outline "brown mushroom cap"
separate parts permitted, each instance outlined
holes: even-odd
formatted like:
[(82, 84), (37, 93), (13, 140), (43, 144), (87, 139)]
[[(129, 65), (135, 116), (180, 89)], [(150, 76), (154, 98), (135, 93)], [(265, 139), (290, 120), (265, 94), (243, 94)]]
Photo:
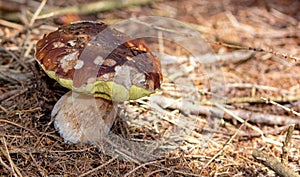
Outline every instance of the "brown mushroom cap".
[(130, 99), (136, 99), (151, 93), (156, 89), (160, 88), (160, 84), (162, 80), (161, 68), (159, 59), (152, 54), (144, 44), (132, 39), (119, 31), (109, 28), (106, 24), (102, 23), (90, 22), (85, 21), (75, 23), (61, 27), (57, 30), (43, 37), (36, 45), (36, 59), (48, 75), (59, 82), (63, 86), (68, 88), (74, 91), (108, 99), (112, 99), (116, 101), (124, 101)]

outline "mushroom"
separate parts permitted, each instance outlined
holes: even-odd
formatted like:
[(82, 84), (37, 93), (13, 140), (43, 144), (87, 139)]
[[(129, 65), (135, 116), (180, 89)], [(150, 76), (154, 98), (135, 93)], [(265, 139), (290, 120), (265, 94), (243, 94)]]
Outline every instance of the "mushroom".
[(121, 103), (128, 100), (132, 100), (149, 95), (159, 88), (162, 80), (161, 68), (159, 59), (151, 53), (149, 49), (142, 43), (114, 29), (110, 28), (105, 24), (96, 22), (86, 21), (80, 21), (61, 27), (57, 30), (46, 35), (42, 39), (37, 42), (35, 58), (39, 64), (49, 77), (56, 80), (59, 84), (71, 90), (59, 99), (52, 110), (51, 117), (55, 118), (54, 126), (67, 143), (92, 143), (100, 140), (107, 135), (115, 119), (117, 110), (117, 106), (114, 102)]

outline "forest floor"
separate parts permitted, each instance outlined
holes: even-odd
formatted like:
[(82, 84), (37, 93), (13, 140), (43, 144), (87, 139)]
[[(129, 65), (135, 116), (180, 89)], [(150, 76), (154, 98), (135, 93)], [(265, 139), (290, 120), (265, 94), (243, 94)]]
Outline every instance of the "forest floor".
[[(112, 5), (105, 2), (102, 9), (95, 6), (91, 9), (84, 10), (86, 4), (96, 2), (91, 0), (50, 1), (41, 6), (41, 1), (34, 0), (20, 1), (0, 0), (0, 176), (177, 176), (275, 176), (280, 174), (276, 169), (286, 169), (285, 174), (293, 173), (300, 174), (300, 59), (300, 2), (279, 0), (272, 1), (238, 0), (226, 1), (218, 0), (160, 1), (124, 1)], [(172, 141), (171, 135), (182, 127), (181, 122), (192, 121), (192, 127), (188, 127), (188, 131), (181, 131), (178, 135), (181, 141), (177, 142), (178, 148), (170, 149), (161, 156), (143, 161), (134, 160), (148, 152), (141, 151), (123, 158), (122, 154), (114, 153), (107, 154), (96, 144), (85, 144), (77, 145), (67, 144), (55, 129), (51, 117), (51, 111), (56, 102), (67, 90), (51, 79), (43, 72), (34, 59), (35, 45), (38, 40), (61, 25), (66, 25), (73, 21), (84, 20), (103, 21), (111, 25), (117, 22), (151, 16), (167, 23), (174, 19), (189, 24), (185, 27), (200, 34), (202, 40), (196, 38), (185, 44), (174, 41), (169, 35), (163, 39), (160, 35), (169, 30), (175, 31), (180, 30), (170, 25), (165, 25), (157, 39), (144, 39), (151, 50), (161, 58), (164, 81), (160, 90), (149, 97), (120, 104), (120, 111), (117, 121), (112, 128), (113, 132), (131, 141), (140, 142), (155, 141), (164, 135)], [(192, 60), (190, 55), (200, 51), (200, 56), (210, 59), (208, 64)], [(294, 125), (294, 130), (289, 133), (290, 137), (286, 139), (290, 125)], [(137, 4), (116, 8), (132, 2)], [(73, 6), (83, 8), (75, 8), (78, 12), (71, 11)], [(266, 161), (276, 162), (265, 166)], [(279, 160), (269, 159), (264, 156), (274, 157)], [(168, 142), (172, 148), (175, 142)]]

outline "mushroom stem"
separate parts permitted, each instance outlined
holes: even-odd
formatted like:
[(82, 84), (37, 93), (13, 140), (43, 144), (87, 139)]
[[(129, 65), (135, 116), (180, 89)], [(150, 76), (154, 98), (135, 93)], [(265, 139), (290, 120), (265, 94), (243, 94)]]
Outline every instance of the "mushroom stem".
[(59, 100), (55, 105), (50, 116), (55, 118), (54, 125), (66, 142), (71, 144), (82, 143), (88, 143), (101, 142), (104, 137), (108, 134), (113, 123), (114, 123), (117, 112), (117, 106), (110, 101), (106, 100), (102, 98), (96, 98), (92, 96), (77, 93), (73, 92), (68, 92), (59, 99)]

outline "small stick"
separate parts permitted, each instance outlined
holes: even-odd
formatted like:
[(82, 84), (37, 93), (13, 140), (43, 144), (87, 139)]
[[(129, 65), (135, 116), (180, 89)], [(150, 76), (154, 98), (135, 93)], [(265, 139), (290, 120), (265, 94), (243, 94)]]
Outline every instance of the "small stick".
[(125, 1), (106, 1), (94, 2), (85, 4), (81, 4), (73, 6), (66, 7), (58, 9), (51, 9), (43, 11), (36, 19), (42, 19), (60, 15), (69, 14), (89, 14), (117, 9), (134, 5), (142, 5), (147, 4), (153, 2), (150, 0), (127, 0)]
[(39, 14), (40, 14), (45, 5), (47, 1), (48, 0), (43, 0), (38, 8), (33, 15), (30, 21), (29, 26), (30, 27), (32, 27)]
[(247, 122), (243, 119), (237, 115), (235, 114), (231, 111), (227, 109), (221, 105), (217, 103), (215, 105), (220, 109), (222, 110), (234, 118), (241, 123), (242, 123), (246, 122), (245, 123), (246, 126), (261, 134), (261, 136), (264, 142), (266, 142), (281, 146), (282, 144), (282, 143), (275, 141), (269, 138), (265, 137), (263, 131), (257, 127)]
[(2, 122), (13, 125), (17, 127), (21, 128), (31, 133), (33, 136), (38, 137), (34, 132), (34, 131), (29, 129), (29, 128), (23, 126), (11, 121), (3, 119), (0, 119), (0, 124)]
[(142, 164), (140, 164), (140, 165), (136, 167), (132, 170), (125, 174), (123, 177), (127, 177), (139, 169), (146, 166), (147, 165), (153, 164), (161, 162), (166, 161), (166, 159), (163, 159), (158, 161), (154, 160), (156, 161), (152, 161)]
[(8, 112), (6, 108), (4, 108), (0, 103), (0, 109), (7, 114)]
[(300, 58), (297, 56), (292, 55), (290, 54), (273, 51), (272, 49), (265, 49), (253, 47), (249, 47), (241, 46), (230, 44), (224, 42), (218, 41), (207, 41), (210, 42), (226, 47), (234, 49), (239, 49), (248, 50), (256, 52), (265, 53), (269, 53), (276, 56), (282, 57), (286, 59), (290, 59), (296, 62), (299, 62), (300, 60)]
[(288, 153), (291, 140), (295, 125), (293, 124), (289, 126), (285, 140), (283, 144), (282, 149), (281, 162), (286, 165), (288, 162)]
[(12, 173), (13, 173), (13, 169), (10, 168), (9, 165), (7, 165), (2, 159), (0, 155), (0, 164), (4, 166), (2, 167), (4, 167)]
[(280, 104), (274, 101), (267, 98), (261, 97), (267, 104), (270, 103), (279, 107), (283, 109), (288, 112), (290, 112), (297, 116), (300, 116), (300, 113), (295, 111), (294, 110)]
[(163, 33), (160, 31), (158, 31), (158, 39), (159, 49), (159, 53), (162, 54), (164, 53), (164, 48)]
[(232, 141), (237, 135), (241, 129), (246, 123), (247, 125), (247, 121), (248, 120), (244, 121), (234, 134), (232, 137), (231, 135), (231, 137), (215, 155), (203, 166), (201, 171), (200, 174), (202, 174), (202, 171), (210, 164), (219, 156), (224, 152), (225, 147), (231, 143)]
[[(206, 40), (207, 42), (222, 46), (227, 47), (233, 49), (243, 50), (247, 50), (262, 53), (267, 53), (271, 54), (275, 56), (283, 57), (284, 59), (291, 60), (298, 62), (300, 61), (300, 57), (298, 56), (293, 55), (285, 53), (279, 52), (277, 52), (272, 49), (265, 49), (257, 47), (252, 47), (237, 45), (227, 43), (220, 40), (219, 41), (213, 40)], [(212, 30), (210, 29), (196, 24), (190, 23), (185, 23), (188, 25), (192, 28), (199, 31), (203, 33), (209, 33), (207, 32)]]
[(116, 156), (114, 157), (105, 163), (89, 171), (87, 171), (87, 172), (80, 175), (79, 176), (79, 177), (83, 177), (89, 175), (94, 172), (98, 170), (99, 170), (105, 166), (109, 164), (118, 158), (118, 156)]
[(22, 175), (18, 168), (17, 167), (12, 160), (9, 154), (9, 151), (7, 147), (6, 141), (4, 137), (2, 137), (1, 141), (3, 144), (5, 148), (5, 150), (0, 147), (0, 150), (5, 157), (6, 157), (9, 162), (10, 163), (12, 172), (14, 176), (19, 177), (17, 176), (22, 177)]
[(300, 176), (295, 173), (290, 169), (281, 163), (280, 162), (277, 158), (270, 156), (266, 154), (259, 150), (255, 149), (256, 150), (253, 150), (252, 154), (254, 158), (261, 161), (262, 163), (263, 164), (274, 171), (275, 172), (280, 176), (283, 177), (300, 177)]
[[(226, 101), (227, 104), (238, 103), (263, 103), (266, 101), (262, 99), (261, 96), (257, 96), (259, 97), (236, 97), (228, 98)], [(291, 102), (298, 101), (300, 98), (300, 94), (294, 94), (296, 95), (291, 95), (273, 96), (269, 96), (268, 99), (277, 102)], [(208, 100), (206, 103), (208, 103), (209, 104)]]
[(41, 176), (46, 176), (45, 172), (41, 169), (40, 165), (38, 165), (37, 161), (36, 161), (31, 152), (29, 152), (29, 156), (30, 156), (33, 162), (33, 165), (37, 168), (39, 173), (40, 173)]
[(261, 90), (265, 90), (277, 92), (283, 94), (295, 94), (295, 93), (288, 90), (280, 89), (279, 88), (265, 85), (261, 85), (246, 83), (235, 83), (231, 84), (226, 84), (226, 88), (242, 88), (251, 89), (253, 88)]
[[(204, 106), (201, 105), (202, 103), (193, 102), (189, 101), (185, 101), (177, 100), (163, 96), (152, 96), (150, 102), (164, 108), (178, 109), (179, 110), (187, 114), (197, 115), (201, 114), (208, 115), (212, 112), (218, 117), (223, 117), (223, 111), (214, 107)], [(292, 118), (288, 116), (279, 116), (271, 114), (265, 114), (256, 112), (252, 112), (244, 110), (230, 110), (231, 112), (244, 119), (247, 119), (252, 122), (273, 125), (285, 125), (296, 124), (296, 125), (300, 124), (300, 120), (298, 119)], [(212, 105), (212, 103), (214, 102), (210, 101)], [(225, 117), (227, 117), (226, 114)], [(181, 106), (184, 105), (186, 106)]]
[(29, 68), (24, 61), (20, 60), (19, 57), (18, 57), (13, 53), (5, 48), (1, 46), (0, 47), (0, 51), (4, 51), (8, 54), (14, 59), (21, 65), (25, 68), (25, 69), (30, 70)]
[(8, 27), (19, 30), (22, 30), (23, 28), (23, 26), (16, 23), (11, 22), (1, 19), (0, 20), (0, 25)]

